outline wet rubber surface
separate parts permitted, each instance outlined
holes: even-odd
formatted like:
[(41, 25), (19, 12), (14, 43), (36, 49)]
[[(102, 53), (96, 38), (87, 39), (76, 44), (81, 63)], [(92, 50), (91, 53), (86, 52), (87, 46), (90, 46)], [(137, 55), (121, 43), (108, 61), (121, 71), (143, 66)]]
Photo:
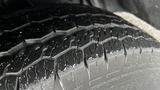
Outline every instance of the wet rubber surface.
[(126, 58), (125, 55), (124, 57), (123, 50), (119, 52), (114, 52), (110, 54), (108, 54), (108, 63), (105, 62), (104, 57), (105, 56), (94, 58), (90, 58), (88, 61), (88, 69), (85, 68), (83, 63), (78, 64), (73, 67), (69, 67), (64, 70), (63, 72), (59, 72), (60, 80), (61, 81), (54, 82), (54, 76), (52, 75), (47, 79), (43, 79), (38, 82), (39, 83), (29, 85), (28, 89), (24, 89), (27, 90), (107, 90), (123, 90), (127, 89), (132, 90), (149, 90), (151, 89), (158, 90), (160, 82), (159, 83), (160, 77), (159, 79), (160, 71), (160, 63), (158, 59), (159, 53), (160, 51), (154, 48), (153, 47), (154, 52), (149, 48), (142, 48), (143, 51), (140, 55), (139, 50), (140, 49), (132, 49), (134, 48), (127, 50), (128, 54)]
[[(109, 12), (104, 11), (96, 8), (85, 6), (73, 5), (65, 4), (65, 6), (57, 4), (58, 5), (49, 8), (35, 9), (34, 10), (30, 9), (22, 11), (12, 14), (8, 16), (2, 16), (2, 20), (9, 18), (12, 21), (2, 21), (4, 26), (1, 28), (0, 37), (2, 37), (2, 42), (0, 44), (2, 48), (0, 54), (0, 80), (1, 84), (0, 89), (5, 90), (31, 89), (43, 90), (48, 87), (53, 87), (48, 84), (50, 86), (39, 84), (43, 80), (49, 80), (54, 81), (53, 88), (57, 88), (57, 90), (75, 90), (73, 89), (82, 90), (93, 89), (98, 87), (104, 84), (106, 88), (111, 88), (110, 85), (113, 86), (118, 85), (115, 83), (110, 83), (108, 87), (105, 83), (110, 77), (106, 77), (107, 73), (117, 73), (117, 68), (118, 69), (123, 68), (130, 58), (132, 62), (139, 62), (144, 61), (130, 56), (135, 50), (139, 50), (134, 53), (140, 57), (152, 56), (156, 57), (158, 53), (154, 53), (154, 50), (159, 50), (160, 43), (147, 34), (142, 31), (138, 28), (125, 21), (121, 18)], [(37, 18), (40, 19), (35, 21), (36, 18), (34, 14), (44, 15), (45, 16), (49, 15), (49, 17)], [(95, 60), (96, 64), (91, 64), (89, 58), (97, 58), (99, 57), (104, 58)], [(143, 54), (147, 47), (150, 51), (149, 54), (143, 55)], [(117, 52), (117, 55), (113, 54), (114, 59), (109, 60), (113, 52)], [(76, 73), (73, 75), (66, 73), (67, 70)], [(80, 67), (78, 70), (72, 71), (76, 66)], [(14, 42), (10, 39), (9, 40), (6, 38), (11, 38), (16, 39)], [(97, 67), (98, 62), (102, 64), (102, 68), (101, 65)], [(12, 27), (8, 29), (8, 25), (12, 25)], [(38, 86), (31, 87), (35, 84), (40, 85)], [(134, 70), (134, 69), (138, 70), (138, 68), (134, 68), (130, 70)], [(126, 78), (122, 82), (126, 83)], [(18, 22), (15, 24), (11, 24), (16, 21)], [(99, 71), (97, 68), (104, 69)], [(21, 16), (21, 19), (15, 19)], [(140, 77), (142, 75), (138, 72), (135, 76), (139, 73)], [(116, 80), (121, 83), (120, 79)], [(80, 7), (80, 11), (74, 11), (79, 9)], [(121, 74), (113, 74), (118, 76)], [(118, 71), (118, 72), (122, 73), (124, 72)], [(104, 80), (102, 83), (101, 79)], [(76, 80), (72, 78), (78, 79)], [(67, 7), (64, 9), (62, 8)]]

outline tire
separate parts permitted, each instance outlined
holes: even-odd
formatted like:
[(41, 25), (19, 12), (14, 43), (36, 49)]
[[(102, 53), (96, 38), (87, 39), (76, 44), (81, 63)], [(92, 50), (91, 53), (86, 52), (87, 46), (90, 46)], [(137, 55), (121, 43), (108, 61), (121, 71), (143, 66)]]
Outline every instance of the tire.
[(125, 21), (121, 18), (109, 12), (93, 7), (86, 6), (75, 4), (53, 4), (46, 7), (37, 8), (29, 8), (10, 13), (5, 13), (0, 16), (0, 78), (0, 90), (72, 90), (142, 90), (152, 90), (150, 89), (158, 90), (160, 82), (160, 72), (159, 67), (160, 63), (159, 59), (160, 45), (157, 41), (147, 34), (141, 30), (136, 27)]

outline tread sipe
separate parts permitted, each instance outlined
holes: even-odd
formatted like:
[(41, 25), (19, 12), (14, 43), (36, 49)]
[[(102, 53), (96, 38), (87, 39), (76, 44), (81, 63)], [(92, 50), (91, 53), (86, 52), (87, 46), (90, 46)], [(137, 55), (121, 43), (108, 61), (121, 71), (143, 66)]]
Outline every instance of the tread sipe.
[[(137, 88), (138, 83), (136, 81), (135, 77), (127, 79), (124, 75), (127, 77), (134, 72), (140, 70), (145, 71), (146, 68), (153, 67), (149, 63), (153, 63), (154, 59), (156, 60), (158, 55), (158, 51), (160, 47), (160, 43), (144, 32), (138, 28), (132, 25), (121, 18), (109, 12), (93, 7), (86, 6), (75, 4), (77, 5), (69, 4), (54, 4), (50, 6), (38, 8), (30, 8), (22, 10), (17, 11), (13, 13), (6, 13), (0, 16), (0, 90), (19, 90), (23, 89), (34, 90), (53, 90), (53, 88), (56, 90), (105, 90), (108, 88), (108, 90), (124, 90), (122, 86), (133, 89), (131, 88)], [(42, 85), (41, 82), (50, 82), (46, 85)], [(133, 79), (129, 84), (125, 84), (125, 83), (129, 83), (128, 79)], [(124, 86), (119, 84), (124, 81)], [(144, 75), (140, 73), (135, 75)], [(120, 79), (116, 78), (121, 75)], [(139, 88), (136, 90), (143, 90)], [(46, 81), (50, 79), (52, 81)], [(121, 87), (118, 89), (118, 85)], [(126, 86), (128, 85), (132, 85), (134, 86)], [(148, 62), (146, 57), (148, 57)], [(156, 65), (158, 61), (157, 59), (156, 63)], [(117, 79), (117, 84), (115, 79)], [(143, 81), (142, 83), (146, 85)]]

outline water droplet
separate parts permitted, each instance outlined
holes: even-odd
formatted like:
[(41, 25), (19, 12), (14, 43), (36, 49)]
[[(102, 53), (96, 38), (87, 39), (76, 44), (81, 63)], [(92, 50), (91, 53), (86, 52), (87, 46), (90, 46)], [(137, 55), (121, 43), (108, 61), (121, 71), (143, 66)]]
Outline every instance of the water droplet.
[(38, 74), (35, 66), (35, 77), (36, 81), (38, 78)]
[(142, 54), (142, 48), (140, 46), (140, 54)]
[(106, 69), (108, 72), (109, 67), (109, 63), (106, 63)]
[(29, 67), (28, 70), (31, 70), (31, 67)]
[(43, 78), (45, 81), (46, 77), (46, 76), (44, 76)]
[(119, 50), (116, 50), (116, 52), (119, 52)]
[(68, 39), (66, 38), (65, 36), (64, 41)]
[(87, 73), (88, 75), (90, 81), (91, 79), (90, 69), (89, 68), (85, 69), (87, 70)]
[(27, 87), (27, 84), (24, 84), (25, 87)]
[(91, 33), (89, 37), (90, 37), (90, 42), (94, 36), (94, 32), (92, 30)]
[(48, 48), (49, 47), (45, 47), (43, 50), (44, 53)]
[(65, 90), (64, 86), (61, 80), (59, 80), (60, 85), (62, 89), (63, 90)]
[(93, 60), (93, 58), (91, 57), (89, 57), (88, 60)]
[(127, 51), (125, 45), (123, 43), (124, 52), (125, 58), (127, 55)]
[(19, 77), (17, 77), (16, 81), (16, 85), (14, 90), (20, 90), (20, 86)]
[(40, 49), (40, 46), (36, 46), (38, 47), (35, 47), (35, 51), (36, 50)]
[(76, 64), (73, 64), (73, 68), (75, 68)]
[(108, 59), (105, 47), (103, 46), (104, 58), (105, 62), (108, 63)]
[(113, 52), (109, 52), (109, 54), (113, 54)]
[(96, 53), (96, 57), (99, 57), (98, 53), (97, 55)]
[(11, 67), (11, 70), (13, 70), (13, 67)]
[(26, 71), (26, 78), (27, 80), (26, 81), (27, 86), (29, 83), (28, 71)]
[(8, 81), (6, 77), (5, 82), (5, 89), (8, 90), (8, 83), (7, 85)]

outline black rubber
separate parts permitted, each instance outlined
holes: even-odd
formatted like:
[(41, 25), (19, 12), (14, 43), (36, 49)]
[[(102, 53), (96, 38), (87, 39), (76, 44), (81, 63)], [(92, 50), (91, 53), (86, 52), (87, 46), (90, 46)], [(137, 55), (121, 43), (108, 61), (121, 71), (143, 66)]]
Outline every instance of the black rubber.
[[(160, 45), (157, 41), (147, 34), (143, 32), (136, 27), (125, 21), (121, 18), (111, 13), (97, 8), (86, 6), (75, 4), (77, 5), (69, 4), (54, 4), (48, 7), (34, 8), (30, 8), (11, 13), (2, 14), (0, 17), (0, 90), (16, 90), (27, 89), (31, 84), (40, 82), (42, 78), (48, 79), (53, 73), (54, 77), (54, 81), (61, 80), (61, 75), (60, 77), (59, 72), (64, 71), (65, 73), (66, 68), (72, 68), (76, 65), (81, 65), (81, 63), (84, 63), (84, 67), (88, 70), (90, 66), (87, 61), (90, 57), (95, 58), (104, 56), (104, 63), (109, 63), (109, 58), (111, 53), (118, 52), (121, 54), (121, 49), (123, 52), (123, 54), (126, 58), (130, 52), (129, 49), (138, 49), (139, 51), (137, 54), (141, 55), (143, 53), (143, 49), (147, 48), (151, 49), (151, 52), (154, 52), (153, 48), (159, 49)], [(65, 90), (79, 90), (81, 89), (70, 88), (70, 86), (66, 86)], [(86, 89), (81, 90), (88, 90), (91, 86)], [(96, 90), (102, 90), (101, 88)], [(56, 90), (61, 90), (60, 88)]]

